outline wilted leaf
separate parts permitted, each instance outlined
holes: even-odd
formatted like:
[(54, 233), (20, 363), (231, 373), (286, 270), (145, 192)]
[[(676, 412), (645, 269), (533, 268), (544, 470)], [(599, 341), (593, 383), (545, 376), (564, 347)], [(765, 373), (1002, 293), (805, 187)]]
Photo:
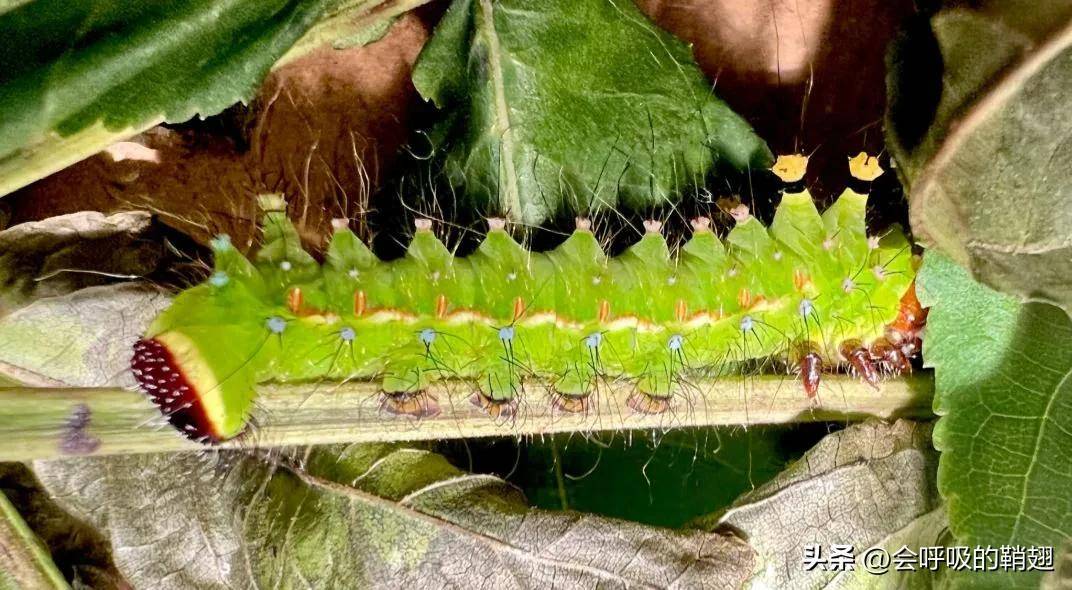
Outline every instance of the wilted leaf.
[(746, 123), (716, 98), (685, 45), (650, 23), (630, 0), (505, 0), (456, 0), (449, 8), (419, 59), (412, 78), (420, 94), (445, 111), (444, 119), (432, 133), (433, 143), (442, 150), (446, 174), (459, 195), (478, 209), (505, 214), (524, 223), (539, 223), (558, 213), (612, 208), (644, 208), (675, 199), (682, 190), (702, 182), (715, 161), (739, 169), (768, 166), (770, 153)]
[[(931, 20), (936, 53), (929, 59), (941, 62), (940, 99), (932, 108), (911, 102), (915, 92), (931, 86), (922, 64), (895, 56), (888, 138), (904, 179), (911, 189), (911, 222), (917, 238), (953, 258), (985, 284), (1020, 297), (1050, 301), (1072, 313), (1072, 136), (1072, 112), (1067, 107), (1069, 90), (1072, 86), (1072, 7), (1066, 2), (983, 2), (979, 10), (956, 9), (940, 12)], [(920, 40), (909, 40), (903, 47), (917, 47)]]
[[(707, 526), (728, 526), (742, 533), (758, 554), (757, 567), (750, 583), (757, 586), (806, 588), (852, 583), (838, 578), (838, 573), (818, 568), (807, 572), (802, 566), (804, 545), (819, 544), (827, 556), (832, 544), (853, 545), (858, 559), (866, 547), (886, 545), (936, 508), (938, 503), (934, 482), (937, 455), (930, 446), (930, 426), (902, 420), (893, 424), (866, 422), (829, 435), (794, 464), (770, 482), (743, 496), (719, 520), (705, 519)], [(914, 542), (927, 536), (922, 534), (908, 539)]]
[(131, 348), (151, 319), (170, 303), (170, 298), (159, 290), (144, 284), (126, 284), (86, 288), (68, 295), (42, 299), (0, 319), (0, 374), (23, 383), (46, 386), (134, 386), (134, 381), (129, 372), (129, 361)]
[[(19, 513), (8, 513), (9, 522), (21, 521), (19, 535), (28, 545), (36, 543), (38, 548), (27, 547), (32, 551), (37, 570), (50, 582), (46, 586), (23, 578), (15, 588), (21, 590), (44, 588), (91, 588), (95, 590), (122, 590), (128, 588), (115, 568), (105, 538), (84, 523), (72, 518), (51, 501), (26, 465), (19, 463), (0, 463), (0, 497), (9, 501), (6, 510), (17, 510)], [(4, 565), (5, 548), (9, 557), (19, 556), (20, 550), (11, 553), (10, 545), (6, 549), (2, 533), (0, 533), (0, 580), (5, 572), (18, 574), (20, 570), (12, 570), (10, 565)]]
[[(888, 572), (878, 575), (868, 572), (861, 562), (857, 561), (853, 571), (840, 572), (822, 587), (833, 589), (857, 589), (861, 588), (909, 590), (930, 590), (944, 587), (947, 570), (941, 566), (933, 570), (919, 568), (918, 563), (913, 569), (900, 571), (891, 565)], [(856, 547), (855, 554), (861, 556), (870, 550), (880, 550), (888, 555), (893, 556), (905, 548), (917, 555), (923, 547), (935, 547), (942, 548), (951, 545), (948, 527), (948, 516), (945, 509), (941, 506), (916, 518), (900, 529), (893, 531), (869, 547)]]
[(81, 212), (18, 225), (0, 231), (0, 318), (31, 299), (64, 294), (91, 285), (98, 285), (109, 280), (140, 277), (154, 271), (164, 256), (161, 244), (139, 238), (148, 230), (152, 219), (148, 213), (138, 212), (120, 213), (107, 217), (97, 212)]
[(1045, 574), (1040, 585), (1040, 590), (1069, 590), (1072, 586), (1072, 540), (1068, 540), (1063, 546), (1056, 548), (1055, 564), (1054, 571)]
[[(1025, 304), (974, 282), (965, 270), (936, 252), (928, 252), (919, 276), (920, 302), (931, 307), (924, 350), (925, 361), (936, 370), (935, 412), (942, 417), (935, 428), (934, 445), (942, 452), (937, 485), (948, 506), (951, 530), (961, 545), (1059, 546), (1072, 535), (1072, 376), (1072, 320), (1056, 306), (1035, 302)], [(998, 587), (1038, 587), (1040, 571), (1018, 574), (993, 574), (988, 583)]]
[(552, 513), (528, 508), (519, 492), (495, 477), (461, 473), (439, 456), (423, 450), (376, 445), (357, 445), (342, 448), (312, 450), (303, 459), (304, 471), (233, 451), (214, 455), (149, 455), (34, 464), (39, 477), (61, 503), (109, 534), (119, 568), (135, 588), (310, 587), (411, 588), (472, 587), (516, 588), (667, 587), (738, 587), (751, 568), (752, 553), (742, 542), (713, 533), (673, 531), (574, 513)]

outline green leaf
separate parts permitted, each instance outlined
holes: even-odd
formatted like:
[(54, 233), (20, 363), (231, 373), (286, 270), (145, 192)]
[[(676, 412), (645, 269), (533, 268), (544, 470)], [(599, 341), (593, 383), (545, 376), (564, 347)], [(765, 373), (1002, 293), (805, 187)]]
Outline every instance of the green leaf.
[[(336, 0), (238, 0), (222, 3), (211, 0), (196, 0), (131, 2), (36, 0), (0, 9), (0, 114), (0, 196), (101, 150), (112, 143), (164, 122), (176, 122), (213, 115), (236, 103), (249, 101), (272, 65), (313, 27), (313, 31), (288, 58), (343, 37), (351, 37), (394, 17), (399, 9), (370, 13), (383, 2)], [(323, 27), (314, 27), (322, 15), (328, 16)], [(360, 43), (362, 39), (354, 36), (346, 43)], [(399, 3), (412, 8), (412, 1)]]
[(526, 223), (539, 223), (556, 214), (614, 208), (642, 208), (674, 200), (684, 189), (701, 183), (715, 161), (739, 169), (769, 166), (770, 152), (749, 126), (717, 98), (684, 44), (652, 25), (630, 0), (454, 0), (420, 56), (412, 77), (420, 95), (445, 111), (444, 120), (431, 132), (433, 143), (441, 150), (447, 177), (460, 195), (478, 209), (497, 212)]
[(858, 560), (867, 547), (885, 547), (904, 537), (907, 545), (914, 547), (945, 524), (941, 516), (929, 516), (939, 505), (934, 483), (937, 456), (930, 445), (930, 426), (903, 420), (894, 423), (864, 422), (827, 436), (799, 460), (769, 482), (742, 496), (723, 515), (713, 515), (699, 521), (705, 528), (728, 527), (741, 532), (758, 553), (757, 566), (749, 583), (756, 588), (874, 587), (886, 583), (918, 588), (920, 576), (846, 576), (819, 568), (808, 571), (801, 566), (805, 544), (818, 544), (828, 557), (832, 543), (853, 545)]
[[(965, 270), (937, 252), (927, 251), (919, 277), (920, 301), (931, 308), (923, 356), (936, 373), (935, 412), (941, 416), (934, 431), (934, 446), (942, 452), (938, 475), (938, 488), (948, 505), (951, 529), (960, 544), (983, 545), (1058, 546), (1072, 535), (1072, 379), (1072, 346), (1072, 320), (1059, 308), (1042, 302), (1023, 303), (974, 282)], [(1037, 587), (1040, 572), (1014, 574), (994, 574), (984, 582), (995, 587)]]
[(135, 588), (312, 587), (366, 588), (451, 587), (525, 588), (664, 587), (740, 586), (752, 565), (752, 551), (739, 540), (713, 533), (669, 530), (569, 512), (530, 510), (519, 491), (493, 476), (462, 473), (433, 452), (389, 445), (354, 445), (310, 450), (296, 457), (304, 467), (242, 453), (150, 455), (35, 463), (35, 470), (47, 489), (73, 512), (109, 535), (119, 569)]
[[(1025, 299), (1045, 300), (1072, 312), (1072, 164), (1072, 120), (1067, 107), (1072, 78), (1072, 9), (1067, 2), (1044, 1), (1040, 2), (982, 2), (977, 10), (953, 9), (940, 12), (931, 19), (930, 39), (912, 39), (893, 57), (887, 137), (903, 179), (911, 190), (911, 221), (917, 240), (953, 258), (984, 284)], [(922, 44), (933, 43), (935, 54), (914, 61), (909, 54)], [(916, 102), (920, 94), (936, 91), (940, 97), (931, 107)], [(926, 75), (928, 63), (935, 75)]]

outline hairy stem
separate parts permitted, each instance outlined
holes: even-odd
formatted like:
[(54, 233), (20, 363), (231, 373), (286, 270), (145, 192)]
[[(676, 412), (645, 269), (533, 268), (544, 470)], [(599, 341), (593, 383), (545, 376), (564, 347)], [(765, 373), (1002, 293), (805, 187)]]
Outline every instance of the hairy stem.
[[(494, 436), (542, 435), (555, 432), (669, 428), (696, 426), (772, 424), (817, 421), (932, 416), (933, 380), (929, 372), (884, 382), (879, 390), (846, 376), (826, 376), (817, 402), (805, 398), (796, 380), (780, 375), (725, 378), (698, 382), (673, 398), (670, 408), (662, 414), (638, 414), (625, 402), (634, 391), (630, 384), (607, 383), (592, 395), (587, 412), (574, 414), (561, 411), (534, 383), (517, 407), (514, 417), (493, 419), (472, 402), (472, 386), (459, 382), (438, 383), (427, 395), (439, 409), (438, 415), (418, 418), (387, 412), (388, 403), (374, 383), (302, 385), (267, 385), (260, 388), (252, 426), (244, 435), (221, 446), (230, 447), (262, 447), (350, 442), (374, 442)], [(0, 387), (0, 461), (19, 461), (70, 456), (195, 450), (204, 446), (182, 437), (167, 423), (142, 393), (120, 389), (72, 389)]]

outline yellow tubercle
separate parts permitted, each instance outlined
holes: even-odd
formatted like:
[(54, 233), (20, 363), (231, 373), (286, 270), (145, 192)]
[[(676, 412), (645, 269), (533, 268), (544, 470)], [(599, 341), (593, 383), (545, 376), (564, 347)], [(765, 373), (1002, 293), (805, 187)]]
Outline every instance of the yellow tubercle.
[(807, 168), (808, 156), (801, 154), (795, 154), (791, 155), (779, 155), (771, 169), (782, 181), (788, 183), (800, 181), (804, 176)]
[(849, 159), (849, 165), (850, 173), (853, 177), (863, 181), (872, 181), (876, 179), (884, 173), (883, 169), (880, 165), (877, 157), (868, 155), (866, 152), (860, 152), (858, 155)]

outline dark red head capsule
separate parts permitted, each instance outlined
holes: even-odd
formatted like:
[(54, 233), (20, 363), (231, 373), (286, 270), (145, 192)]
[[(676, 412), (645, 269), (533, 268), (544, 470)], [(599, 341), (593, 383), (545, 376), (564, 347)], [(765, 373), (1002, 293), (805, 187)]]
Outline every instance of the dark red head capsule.
[(214, 442), (218, 442), (222, 439), (215, 431), (195, 387), (184, 374), (172, 354), (164, 344), (155, 338), (139, 340), (134, 346), (134, 353), (131, 363), (132, 371), (141, 388), (160, 409), (169, 422), (190, 439)]

